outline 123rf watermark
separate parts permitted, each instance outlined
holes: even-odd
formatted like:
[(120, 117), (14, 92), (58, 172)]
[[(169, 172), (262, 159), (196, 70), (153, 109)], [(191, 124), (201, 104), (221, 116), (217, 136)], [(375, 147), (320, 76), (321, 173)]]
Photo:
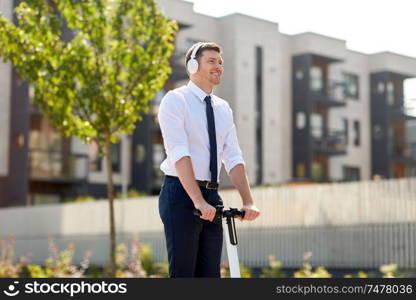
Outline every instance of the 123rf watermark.
[(363, 295), (376, 294), (405, 294), (409, 295), (416, 291), (412, 285), (408, 284), (372, 284), (352, 285), (348, 286), (330, 285), (315, 285), (311, 284), (307, 285), (280, 285), (276, 287), (276, 294), (300, 294), (304, 295), (315, 294), (315, 295), (320, 294), (359, 294)]
[(5, 296), (13, 297), (22, 294), (30, 295), (31, 294), (65, 294), (71, 297), (80, 294), (123, 294), (127, 293), (127, 283), (108, 283), (104, 281), (92, 283), (83, 281), (79, 282), (56, 282), (52, 283), (46, 282), (41, 282), (34, 280), (36, 281), (26, 282), (20, 286), (19, 281), (15, 281), (6, 288), (3, 292)]

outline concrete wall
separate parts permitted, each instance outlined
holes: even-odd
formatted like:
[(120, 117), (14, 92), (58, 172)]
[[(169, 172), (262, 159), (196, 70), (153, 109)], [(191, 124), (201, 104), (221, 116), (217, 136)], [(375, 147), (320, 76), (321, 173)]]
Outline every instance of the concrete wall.
[[(11, 82), (11, 67), (9, 63), (4, 63), (0, 58), (0, 176), (7, 176), (9, 172), (9, 154), (10, 132), (10, 118)], [(12, 16), (13, 1), (0, 1), (0, 10), (1, 14), (11, 20)]]
[(293, 52), (292, 45), (292, 40), (290, 36), (282, 34), (278, 34), (279, 48), (281, 52), (280, 59), (279, 77), (281, 82), (279, 94), (281, 95), (281, 101), (279, 107), (279, 113), (278, 128), (281, 133), (281, 165), (281, 169), (278, 170), (278, 178), (277, 182), (287, 182), (291, 180), (292, 176), (292, 108), (292, 52)]
[(299, 55), (309, 53), (325, 56), (330, 58), (343, 60), (346, 56), (347, 50), (345, 44), (347, 43), (343, 40), (334, 38), (310, 32), (306, 32), (292, 36), (293, 42), (292, 50), (293, 55)]
[[(347, 105), (341, 108), (334, 108), (330, 110), (329, 119), (329, 127), (342, 130), (343, 126), (342, 121), (345, 117), (348, 121), (349, 130), (349, 138), (347, 148), (347, 155), (330, 157), (330, 167), (329, 174), (331, 179), (340, 180), (343, 178), (343, 166), (360, 167), (361, 179), (366, 180), (370, 179), (371, 173), (371, 143), (370, 120), (370, 84), (369, 80), (370, 76), (368, 65), (368, 56), (354, 51), (348, 51), (344, 62), (335, 64), (330, 69), (330, 77), (338, 81), (342, 79), (342, 72), (355, 74), (359, 76), (359, 99), (346, 99)], [(361, 130), (360, 145), (356, 147), (353, 143), (354, 135), (353, 121), (359, 120)]]
[(414, 57), (409, 57), (390, 52), (380, 52), (382, 53), (377, 53), (370, 56), (369, 60), (369, 64), (370, 72), (373, 73), (379, 72), (388, 71), (394, 72), (407, 75), (412, 77), (416, 77), (416, 61)]
[[(282, 261), (284, 267), (301, 267), (303, 252), (313, 251), (312, 263), (332, 267), (377, 268), (382, 264), (393, 262), (398, 263), (400, 268), (416, 268), (416, 179), (407, 179), (320, 185), (303, 187), (265, 188), (253, 188), (253, 195), (257, 205), (263, 214), (253, 222), (236, 222), (239, 241), (239, 255), (243, 264), (251, 266), (267, 266), (267, 256), (272, 254)], [(80, 263), (86, 250), (93, 250), (92, 262), (102, 264), (108, 261), (109, 239), (108, 204), (106, 200), (87, 203), (77, 203), (58, 205), (41, 205), (32, 207), (9, 208), (0, 210), (0, 240), (14, 234), (16, 258), (32, 253), (32, 263), (43, 263), (49, 254), (48, 245), (48, 237), (53, 237), (61, 250), (70, 242), (74, 243), (76, 248), (75, 262)], [(166, 260), (166, 253), (162, 223), (159, 216), (157, 197), (116, 201), (115, 208), (116, 229), (118, 236), (118, 243), (124, 242), (129, 244), (133, 236), (139, 233), (142, 243), (151, 243), (154, 253), (154, 258), (159, 261)], [(237, 191), (221, 191), (225, 207), (241, 207), (241, 200)]]
[[(224, 17), (223, 26), (229, 34), (227, 41), (232, 50), (225, 49), (232, 60), (232, 76), (227, 78), (228, 82), (224, 81), (223, 86), (228, 87), (227, 83), (232, 81), (234, 90), (230, 103), (234, 110), (237, 129), (240, 143), (247, 166), (248, 176), (251, 182), (256, 181), (256, 171), (257, 163), (256, 159), (257, 147), (255, 132), (256, 122), (256, 46), (263, 48), (263, 112), (263, 178), (264, 182), (274, 182), (278, 180), (281, 167), (281, 132), (278, 127), (280, 119), (279, 106), (283, 102), (280, 92), (280, 80), (279, 76), (280, 62), (279, 51), (275, 51), (279, 47), (277, 38), (279, 33), (277, 24), (238, 14), (234, 14)], [(226, 63), (225, 73), (230, 72)]]

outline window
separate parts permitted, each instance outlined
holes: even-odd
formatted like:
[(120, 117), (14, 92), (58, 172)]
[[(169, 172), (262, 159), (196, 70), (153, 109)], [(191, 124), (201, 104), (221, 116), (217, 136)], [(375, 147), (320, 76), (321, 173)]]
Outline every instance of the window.
[[(98, 172), (102, 171), (103, 157), (99, 156), (98, 147), (98, 145), (94, 142), (92, 142), (89, 148), (89, 156), (90, 162), (89, 167), (90, 171), (94, 172)], [(120, 172), (121, 162), (121, 143), (117, 144), (112, 144), (112, 155), (111, 160), (113, 172)]]
[(29, 89), (28, 87), (29, 91), (29, 99), (32, 101), (34, 99), (35, 93), (35, 86), (34, 88), (33, 84), (29, 84)]
[(344, 79), (344, 95), (346, 98), (357, 99), (359, 98), (359, 79), (358, 75), (348, 73), (344, 73), (343, 75)]
[(297, 80), (302, 80), (304, 76), (303, 69), (297, 69), (295, 72), (295, 76)]
[(306, 172), (306, 168), (304, 163), (298, 163), (296, 167), (296, 177), (299, 178), (305, 178)]
[(323, 121), (323, 117), (321, 114), (313, 113), (311, 115), (311, 133), (313, 137), (318, 138), (322, 138), (323, 136), (323, 126), (324, 128)]
[(257, 166), (256, 183), (261, 184), (263, 180), (263, 133), (262, 129), (263, 111), (263, 67), (264, 61), (263, 48), (259, 46), (256, 46), (255, 51), (256, 71), (255, 75), (256, 97), (256, 132), (256, 158)]
[(384, 133), (381, 125), (376, 124), (376, 125), (373, 126), (373, 135), (376, 140), (380, 140), (382, 137), (383, 139)]
[(96, 142), (91, 142), (90, 146), (89, 147), (89, 162), (90, 160), (89, 167), (90, 171), (95, 172), (103, 171), (102, 170), (102, 159), (99, 155), (98, 146)]
[(360, 179), (360, 168), (358, 167), (343, 166), (343, 177), (344, 181), (359, 181)]
[(383, 82), (378, 82), (377, 87), (377, 93), (379, 94), (383, 94), (385, 90), (385, 86)]
[(387, 84), (387, 101), (388, 105), (393, 106), (395, 101), (394, 96), (395, 92), (394, 83), (390, 81)]
[(325, 166), (322, 163), (318, 162), (312, 162), (311, 171), (312, 175), (312, 179), (315, 181), (321, 181), (325, 179), (324, 174), (324, 170)]
[(354, 144), (355, 146), (359, 146), (360, 144), (360, 124), (358, 120), (355, 120), (353, 124), (354, 130)]
[(324, 85), (323, 81), (324, 77), (324, 73), (322, 68), (318, 66), (312, 66), (310, 70), (310, 87), (311, 91), (318, 93), (323, 93)]
[(409, 166), (407, 177), (416, 177), (416, 166)]
[(306, 118), (305, 113), (300, 111), (296, 115), (296, 126), (298, 130), (300, 130), (304, 128), (306, 124)]
[(120, 172), (121, 168), (121, 143), (117, 143), (119, 144), (112, 144), (112, 155), (111, 159), (112, 167), (114, 172)]
[(344, 118), (343, 120), (343, 124), (345, 135), (345, 141), (346, 145), (348, 145), (349, 137), (348, 119)]
[(34, 114), (30, 120), (29, 143), (29, 151), (30, 175), (34, 178), (51, 178), (62, 177), (64, 168), (68, 161), (63, 158), (63, 147), (65, 139), (56, 130), (52, 128), (47, 120), (42, 116)]
[(62, 144), (64, 139), (61, 134), (54, 129), (44, 117), (38, 115), (34, 115), (30, 121), (30, 127), (29, 150), (39, 150), (53, 152), (58, 152), (62, 151)]

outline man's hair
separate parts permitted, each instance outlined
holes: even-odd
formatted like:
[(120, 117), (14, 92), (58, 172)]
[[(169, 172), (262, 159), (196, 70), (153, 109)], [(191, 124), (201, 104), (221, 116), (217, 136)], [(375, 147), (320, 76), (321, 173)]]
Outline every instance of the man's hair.
[[(196, 53), (195, 57), (198, 62), (200, 62), (200, 58), (202, 55), (203, 51), (208, 50), (213, 50), (219, 53), (221, 53), (221, 47), (217, 44), (213, 42), (204, 42), (202, 46), (200, 47)], [(190, 58), (191, 60), (191, 55), (194, 49), (197, 45), (197, 43), (190, 47), (190, 48), (187, 52), (185, 58), (185, 68)]]

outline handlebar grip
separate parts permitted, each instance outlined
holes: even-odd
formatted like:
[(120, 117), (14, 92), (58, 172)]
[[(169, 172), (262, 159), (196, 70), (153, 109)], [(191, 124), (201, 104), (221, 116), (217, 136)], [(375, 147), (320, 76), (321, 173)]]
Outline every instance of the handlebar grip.
[(243, 209), (242, 211), (238, 211), (238, 215), (243, 218), (244, 218), (245, 214), (245, 212)]
[[(219, 205), (217, 206), (216, 207), (216, 213), (215, 217), (222, 217), (233, 216), (231, 217), (239, 216), (243, 218), (244, 218), (245, 214), (245, 211), (243, 210), (240, 211), (240, 210), (233, 208), (232, 208), (229, 210), (223, 211), (223, 206)], [(196, 216), (200, 216), (202, 215), (201, 211), (195, 208), (192, 213)]]
[[(215, 206), (216, 210), (216, 213), (214, 219), (219, 218), (221, 218), (222, 217), (223, 207), (222, 205), (217, 205)], [(201, 211), (195, 208), (193, 211), (193, 214), (196, 216), (200, 216), (202, 215)]]

